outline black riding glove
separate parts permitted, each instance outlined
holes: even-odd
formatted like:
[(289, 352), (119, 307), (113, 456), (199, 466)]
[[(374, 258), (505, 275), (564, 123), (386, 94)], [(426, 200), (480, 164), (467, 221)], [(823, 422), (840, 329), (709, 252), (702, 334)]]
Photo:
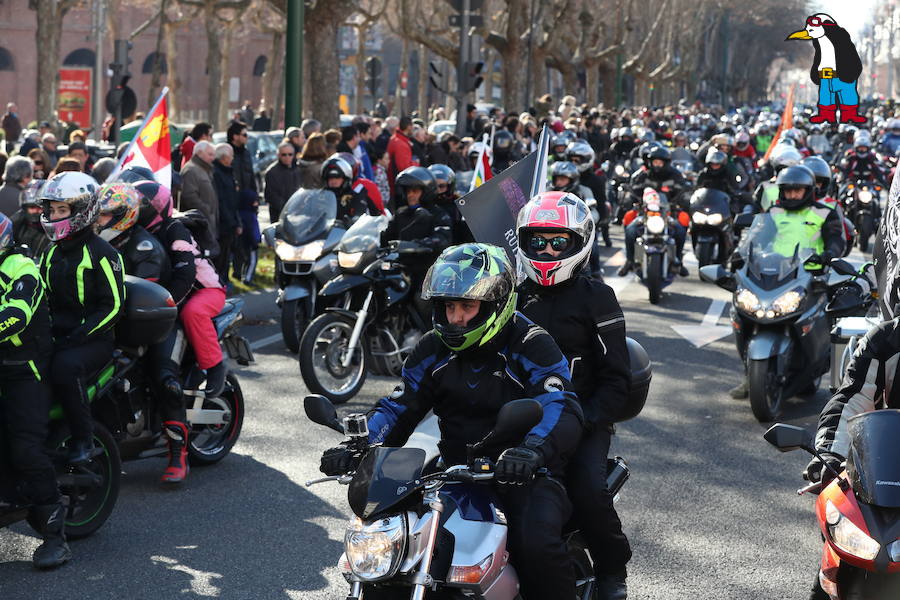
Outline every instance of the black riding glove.
[(328, 476), (341, 475), (345, 474), (355, 468), (358, 463), (359, 458), (357, 454), (353, 451), (343, 446), (327, 449), (322, 455), (320, 467), (320, 471)]
[(524, 485), (530, 483), (536, 472), (543, 464), (543, 460), (540, 454), (534, 450), (522, 446), (506, 449), (500, 456), (495, 468), (495, 479), (499, 484), (518, 485)]
[[(821, 481), (823, 489), (834, 479), (834, 475), (818, 457), (813, 457), (803, 473), (803, 478), (813, 483)], [(835, 471), (840, 472), (842, 463), (844, 459), (837, 455), (829, 452), (819, 452), (826, 463), (832, 467)]]

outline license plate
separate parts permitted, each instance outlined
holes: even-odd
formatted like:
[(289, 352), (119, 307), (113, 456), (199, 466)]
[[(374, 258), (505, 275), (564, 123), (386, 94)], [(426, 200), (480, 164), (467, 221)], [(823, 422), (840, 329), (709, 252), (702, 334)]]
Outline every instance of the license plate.
[(237, 335), (232, 335), (224, 338), (224, 345), (228, 356), (239, 364), (243, 366), (249, 365), (254, 359), (253, 354), (248, 341), (244, 337)]

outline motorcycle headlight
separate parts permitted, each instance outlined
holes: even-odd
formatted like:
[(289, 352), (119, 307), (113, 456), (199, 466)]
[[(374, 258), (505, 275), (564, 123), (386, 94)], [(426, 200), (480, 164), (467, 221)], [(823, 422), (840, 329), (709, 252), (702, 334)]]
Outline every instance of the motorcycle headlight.
[(860, 191), (858, 194), (858, 200), (862, 203), (866, 204), (870, 203), (873, 199), (873, 194), (868, 191)]
[(404, 555), (407, 536), (407, 527), (405, 519), (402, 515), (394, 515), (369, 523), (356, 520), (347, 529), (344, 537), (345, 553), (352, 573), (362, 581), (371, 582), (389, 578), (396, 574)]
[(715, 213), (708, 215), (707, 224), (713, 226), (717, 226), (721, 224), (724, 219), (722, 214), (718, 213)]
[(800, 307), (804, 294), (801, 290), (791, 290), (779, 296), (772, 304), (772, 308), (778, 315), (786, 315), (797, 311)]
[(742, 289), (737, 292), (735, 296), (735, 304), (739, 310), (749, 313), (755, 313), (761, 309), (761, 305), (757, 296), (751, 291), (746, 289)]
[(665, 220), (661, 216), (656, 215), (648, 217), (646, 224), (646, 227), (649, 232), (655, 234), (660, 234), (664, 231), (665, 227)]
[(616, 166), (614, 170), (615, 174), (619, 176), (624, 176), (626, 172), (624, 166), (620, 164)]
[(321, 254), (324, 247), (324, 240), (319, 240), (300, 246), (294, 246), (280, 239), (276, 241), (275, 251), (280, 259), (287, 262), (304, 261), (315, 261)]
[(695, 212), (692, 216), (692, 221), (697, 224), (700, 225), (706, 224), (708, 221), (708, 217), (705, 213), (699, 212)]
[(347, 253), (345, 252), (338, 252), (338, 263), (341, 268), (355, 268), (360, 261), (364, 253), (360, 252)]
[[(870, 537), (860, 529), (849, 519), (840, 513), (830, 500), (826, 504), (826, 517), (829, 522), (828, 530), (831, 538), (837, 547), (851, 555), (867, 560), (874, 560), (880, 550), (880, 544)], [(830, 524), (830, 520), (836, 520), (834, 524)]]

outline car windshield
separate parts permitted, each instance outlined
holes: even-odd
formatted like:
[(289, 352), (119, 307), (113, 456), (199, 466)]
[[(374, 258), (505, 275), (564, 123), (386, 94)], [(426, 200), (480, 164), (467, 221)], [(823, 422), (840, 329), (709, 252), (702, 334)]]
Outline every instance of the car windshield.
[(338, 250), (345, 253), (364, 252), (376, 249), (381, 245), (381, 234), (387, 227), (390, 219), (384, 215), (373, 216), (371, 215), (363, 215), (348, 229), (340, 244)]
[(337, 215), (337, 202), (333, 193), (327, 190), (319, 190), (300, 189), (292, 195), (286, 204), (281, 214), (280, 226), (282, 235), (285, 241), (293, 245), (301, 245), (320, 237), (331, 227)]
[(750, 228), (744, 233), (738, 251), (744, 262), (746, 271), (752, 280), (766, 289), (773, 289), (783, 283), (786, 279), (794, 277), (797, 270), (805, 260), (815, 253), (811, 240), (799, 240), (779, 229), (775, 219), (769, 212), (756, 216)]

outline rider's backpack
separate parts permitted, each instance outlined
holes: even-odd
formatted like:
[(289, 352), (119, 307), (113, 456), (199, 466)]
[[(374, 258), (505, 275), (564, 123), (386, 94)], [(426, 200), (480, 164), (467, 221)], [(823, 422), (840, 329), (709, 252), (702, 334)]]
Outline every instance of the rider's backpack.
[(189, 231), (202, 254), (206, 258), (211, 259), (217, 257), (220, 252), (220, 246), (210, 230), (207, 217), (198, 209), (191, 209), (181, 213), (177, 213), (172, 217), (182, 223)]

